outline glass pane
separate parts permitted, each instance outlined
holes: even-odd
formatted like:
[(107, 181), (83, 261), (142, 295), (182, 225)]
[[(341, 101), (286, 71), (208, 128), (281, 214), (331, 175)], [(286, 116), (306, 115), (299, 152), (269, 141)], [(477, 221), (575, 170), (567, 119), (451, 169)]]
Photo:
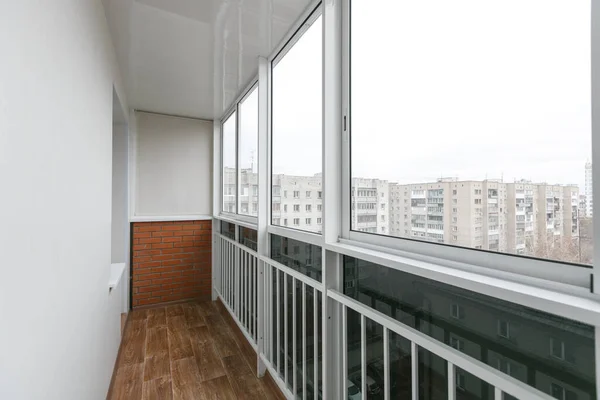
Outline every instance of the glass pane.
[(271, 241), (270, 251), (272, 259), (318, 281), (322, 280), (321, 279), (322, 252), (321, 247), (292, 239), (276, 235), (270, 235)]
[(410, 341), (393, 332), (389, 332), (389, 351), (390, 373), (390, 397), (394, 399), (406, 399), (411, 398), (412, 388), (412, 378), (411, 380), (412, 368), (411, 345)]
[[(549, 380), (575, 393), (578, 398), (591, 400), (596, 399), (594, 327), (585, 324), (477, 293), (354, 258), (344, 256), (344, 290), (345, 294), (371, 307), (456, 349), (546, 393), (550, 393)], [(438, 368), (432, 364), (427, 367)]]
[(464, 0), (416, 2), (405, 0), (377, 0), (351, 2), (351, 230), (498, 252), (591, 265), (592, 253), (591, 95), (591, 0), (576, 1), (510, 0), (501, 2)]
[(419, 392), (419, 400), (446, 400), (448, 392), (447, 369), (447, 362), (442, 358), (420, 347), (418, 353), (418, 370)]
[(223, 123), (222, 130), (222, 136), (223, 140), (222, 147), (223, 161), (223, 212), (236, 213), (236, 169), (237, 163), (236, 159), (237, 155), (236, 148), (236, 114), (235, 112)]
[(347, 384), (346, 382), (348, 398), (355, 398), (360, 399), (362, 394), (361, 387), (361, 337), (360, 314), (349, 308), (346, 309), (347, 315), (346, 319), (347, 323), (346, 333), (347, 331), (347, 348), (345, 349), (347, 353)]
[(239, 228), (239, 242), (252, 250), (257, 251), (257, 230), (241, 226)]
[(495, 399), (493, 386), (471, 374), (459, 368), (456, 368), (455, 373), (455, 384), (456, 400), (493, 400)]
[(272, 224), (314, 232), (321, 232), (322, 178), (322, 151), (322, 109), (322, 38), (321, 17), (319, 17), (297, 41), (273, 68), (272, 91)]
[(231, 223), (224, 221), (220, 221), (221, 227), (221, 231), (220, 233), (224, 236), (228, 237), (230, 239), (235, 240), (235, 225)]
[(255, 87), (239, 106), (240, 120), (239, 132), (240, 174), (239, 209), (239, 213), (246, 215), (257, 216), (258, 212), (258, 182), (257, 171), (258, 161), (257, 157), (258, 133), (258, 91)]

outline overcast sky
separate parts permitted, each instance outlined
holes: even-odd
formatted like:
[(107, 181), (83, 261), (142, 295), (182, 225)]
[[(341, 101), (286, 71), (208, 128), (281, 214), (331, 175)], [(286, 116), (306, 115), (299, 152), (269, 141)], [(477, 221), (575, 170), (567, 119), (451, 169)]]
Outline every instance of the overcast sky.
[[(590, 0), (431, 0), (425, 1), (374, 0), (352, 2), (352, 172), (355, 177), (377, 178), (404, 183), (433, 181), (442, 176), (466, 179), (504, 178), (505, 183), (522, 178), (538, 182), (579, 184), (583, 190), (584, 163), (591, 158), (590, 45)], [(321, 172), (321, 21), (320, 17), (273, 69), (273, 172), (308, 176)], [(241, 150), (242, 164), (249, 165), (250, 150)], [(256, 127), (256, 120), (247, 117), (247, 121)]]

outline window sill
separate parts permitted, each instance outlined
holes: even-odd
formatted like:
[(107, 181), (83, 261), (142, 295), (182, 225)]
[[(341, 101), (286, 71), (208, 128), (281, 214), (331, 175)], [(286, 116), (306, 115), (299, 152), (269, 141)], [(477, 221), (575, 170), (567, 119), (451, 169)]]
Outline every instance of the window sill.
[(109, 292), (117, 286), (122, 278), (124, 271), (126, 267), (126, 263), (113, 263), (115, 264), (111, 264), (110, 274), (108, 286), (109, 288)]
[[(499, 299), (529, 307), (566, 318), (579, 321), (596, 326), (600, 325), (600, 302), (596, 301), (589, 292), (582, 288), (528, 277), (529, 282), (525, 285), (525, 277), (515, 276), (515, 280), (504, 279), (445, 266), (440, 263), (422, 261), (372, 248), (367, 248), (352, 243), (348, 239), (342, 242), (325, 244), (325, 249), (401, 271), (441, 282), (478, 293), (482, 293)], [(531, 284), (533, 281), (541, 285)], [(543, 285), (548, 287), (539, 287)]]
[(207, 220), (211, 220), (212, 216), (208, 215), (196, 214), (189, 215), (184, 215), (158, 216), (160, 215), (152, 216), (134, 216), (130, 217), (130, 222), (149, 222), (172, 221), (186, 221)]

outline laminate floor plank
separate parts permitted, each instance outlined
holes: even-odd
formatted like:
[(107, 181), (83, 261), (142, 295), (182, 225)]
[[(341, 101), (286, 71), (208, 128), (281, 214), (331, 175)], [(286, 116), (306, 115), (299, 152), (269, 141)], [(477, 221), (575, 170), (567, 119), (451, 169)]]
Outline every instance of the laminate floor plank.
[(212, 341), (212, 340), (201, 341), (192, 339), (192, 346), (194, 354), (202, 380), (204, 381), (226, 375), (225, 369), (217, 352)]
[(171, 368), (172, 378), (173, 396), (174, 400), (193, 400), (204, 399), (200, 385), (201, 379), (194, 357), (189, 358), (183, 358), (172, 362)]
[(172, 400), (173, 396), (173, 393), (170, 376), (166, 377), (162, 377), (148, 381), (143, 382), (143, 391), (142, 400)]
[(133, 320), (128, 323), (124, 334), (119, 363), (120, 366), (131, 365), (141, 363), (143, 363), (145, 358), (146, 322), (145, 320)]
[(125, 365), (120, 367), (117, 371), (111, 398), (111, 400), (138, 400), (142, 398), (143, 377), (144, 363), (137, 363), (139, 364)]
[(228, 378), (224, 375), (225, 376), (218, 377), (205, 381), (201, 383), (201, 387), (203, 392), (204, 398), (208, 400), (235, 400), (239, 398), (235, 393), (232, 387)]
[(184, 313), (183, 308), (181, 304), (177, 304), (175, 305), (171, 305), (166, 307), (166, 312), (167, 316), (180, 316), (184, 315)]
[(167, 351), (163, 352), (163, 353), (149, 357), (145, 358), (144, 381), (154, 380), (161, 377), (169, 377), (171, 373), (170, 370), (170, 359)]
[(184, 315), (178, 315), (176, 316), (167, 316), (167, 327), (171, 330), (173, 331), (178, 330), (187, 330), (187, 327), (188, 328), (186, 319)]
[(168, 331), (169, 353), (171, 361), (178, 360), (184, 358), (194, 357), (191, 344), (189, 331), (187, 329), (181, 330), (175, 330), (173, 331), (169, 329)]
[(202, 326), (206, 326), (206, 323), (203, 317), (200, 313), (200, 310), (197, 308), (195, 303), (188, 303), (183, 306), (186, 323), (188, 328), (190, 328)]
[(166, 326), (167, 322), (166, 321), (166, 310), (163, 306), (159, 308), (151, 309), (148, 310), (147, 324), (147, 328), (150, 329), (162, 326)]
[(168, 352), (168, 333), (166, 327), (156, 327), (158, 328), (147, 329), (146, 350), (146, 357), (148, 357), (166, 353)]

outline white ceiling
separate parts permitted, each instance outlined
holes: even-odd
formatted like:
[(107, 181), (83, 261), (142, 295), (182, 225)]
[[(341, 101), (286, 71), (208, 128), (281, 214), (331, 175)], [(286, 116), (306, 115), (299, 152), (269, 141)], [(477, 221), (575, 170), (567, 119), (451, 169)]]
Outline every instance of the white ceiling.
[(257, 75), (257, 57), (269, 55), (309, 4), (311, 0), (102, 0), (115, 46), (119, 63), (127, 88), (130, 107), (136, 109), (210, 119), (219, 118), (241, 91)]

